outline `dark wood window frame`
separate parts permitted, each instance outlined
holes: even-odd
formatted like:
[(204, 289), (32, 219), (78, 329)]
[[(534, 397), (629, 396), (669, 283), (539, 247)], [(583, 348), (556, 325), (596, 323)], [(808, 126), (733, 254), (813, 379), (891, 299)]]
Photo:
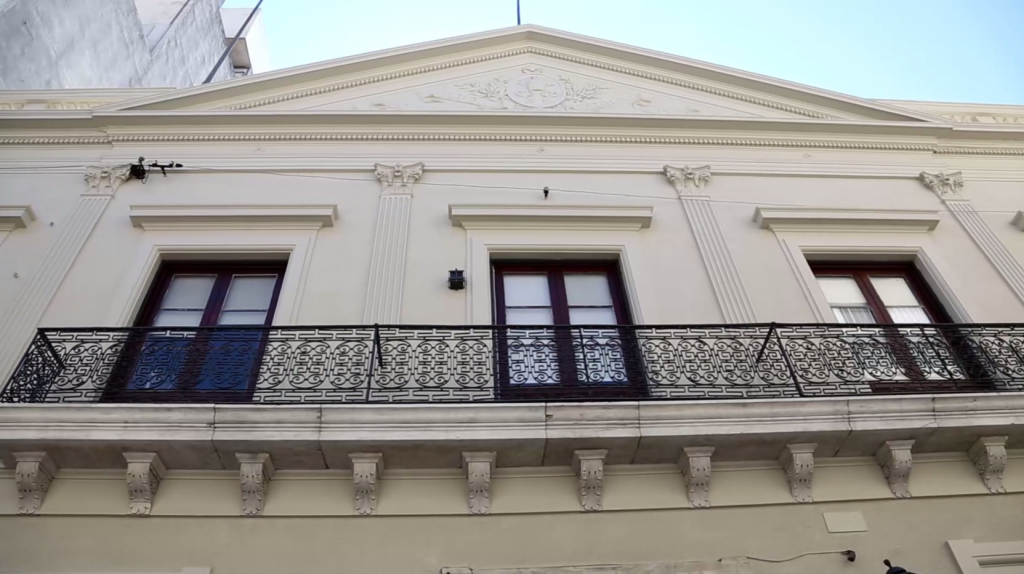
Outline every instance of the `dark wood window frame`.
[[(233, 278), (238, 275), (265, 275), (276, 274), (277, 278), (271, 297), (262, 327), (271, 326), (275, 313), (287, 265), (287, 260), (265, 261), (168, 261), (161, 264), (151, 284), (133, 326), (140, 330), (130, 334), (101, 400), (112, 402), (245, 402), (251, 399), (259, 369), (253, 369), (250, 382), (245, 389), (225, 391), (189, 391), (189, 387), (196, 384), (197, 373), (204, 360), (203, 356), (188, 356), (188, 366), (182, 370), (187, 380), (170, 390), (132, 390), (127, 388), (134, 375), (137, 364), (150, 333), (164, 328), (151, 326), (158, 314), (173, 277), (177, 275), (212, 275), (216, 277), (198, 328), (182, 328), (197, 329), (195, 338), (215, 338), (217, 323)], [(253, 360), (260, 361), (266, 344), (265, 333), (257, 342)], [(254, 326), (234, 325), (219, 326), (223, 331), (252, 329)], [(176, 327), (167, 327), (172, 332)]]
[(870, 277), (900, 277), (905, 279), (912, 292), (929, 316), (933, 323), (951, 323), (952, 321), (916, 267), (912, 262), (872, 263), (846, 262), (816, 262), (809, 262), (815, 277), (852, 277), (864, 296), (878, 323), (890, 324), (894, 323), (885, 306), (870, 280)]
[[(496, 371), (499, 397), (504, 400), (545, 397), (551, 400), (588, 398), (594, 400), (645, 396), (647, 390), (639, 360), (640, 355), (618, 260), (558, 260), (492, 260), (492, 269), (494, 304), (492, 310), (496, 333)], [(508, 331), (517, 327), (507, 325), (504, 274), (531, 273), (547, 274), (553, 321), (551, 328), (556, 343), (561, 383), (554, 385), (523, 386), (511, 384), (508, 374)], [(573, 328), (578, 327), (570, 324), (568, 303), (564, 279), (565, 273), (588, 273), (606, 273), (617, 325), (607, 327), (617, 330), (625, 354), (634, 356), (635, 360), (627, 362), (627, 383), (589, 385), (579, 384), (575, 351), (573, 345)]]

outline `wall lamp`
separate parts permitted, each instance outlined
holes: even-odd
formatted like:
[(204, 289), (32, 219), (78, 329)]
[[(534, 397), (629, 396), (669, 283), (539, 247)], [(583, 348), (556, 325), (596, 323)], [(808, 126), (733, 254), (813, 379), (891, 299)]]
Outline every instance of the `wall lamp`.
[(464, 289), (466, 284), (466, 279), (463, 270), (454, 269), (449, 271), (448, 282), (448, 288), (451, 290), (456, 291)]

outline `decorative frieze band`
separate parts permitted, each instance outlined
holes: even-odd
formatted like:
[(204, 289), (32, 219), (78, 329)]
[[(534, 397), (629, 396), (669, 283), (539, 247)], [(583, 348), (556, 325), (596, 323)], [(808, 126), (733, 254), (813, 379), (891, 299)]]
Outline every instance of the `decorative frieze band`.
[(756, 323), (756, 316), (745, 289), (707, 195), (700, 192), (710, 182), (711, 174), (709, 166), (693, 168), (686, 166), (679, 168), (665, 165), (664, 173), (677, 192), (692, 230), (726, 323)]
[(240, 482), (242, 506), (242, 514), (246, 516), (257, 516), (262, 515), (270, 483), (275, 471), (270, 455), (266, 453), (235, 453), (240, 465)]
[(788, 444), (780, 456), (780, 462), (785, 472), (790, 485), (791, 494), (797, 503), (808, 503), (813, 502), (812, 483), (814, 468), (814, 452), (817, 445), (813, 443)]
[(968, 452), (968, 456), (974, 464), (986, 487), (990, 493), (999, 494), (1006, 492), (1003, 480), (1003, 474), (1007, 463), (1006, 443), (1009, 437), (1003, 436), (983, 437), (978, 439)]
[(891, 440), (885, 442), (876, 453), (875, 458), (888, 482), (893, 495), (898, 498), (910, 498), (909, 480), (913, 462), (911, 450), (915, 440)]
[(352, 453), (348, 456), (352, 462), (353, 468), (354, 503), (355, 512), (359, 515), (370, 515), (375, 513), (380, 492), (380, 484), (384, 466), (383, 453)]
[(15, 478), (18, 494), (18, 515), (35, 515), (41, 507), (52, 482), (57, 472), (57, 468), (55, 464), (46, 452), (33, 451), (35, 452), (17, 452), (11, 453), (16, 462), (15, 471)]
[(923, 184), (943, 201), (953, 216), (1004, 279), (1019, 300), (1024, 301), (1024, 268), (1013, 256), (963, 194), (964, 182), (961, 172), (935, 173), (921, 172), (920, 177)]
[(157, 453), (151, 452), (125, 452), (124, 457), (127, 462), (127, 470), (126, 474), (129, 499), (129, 514), (136, 516), (145, 516), (151, 513), (153, 501), (156, 493), (163, 478), (166, 474), (166, 469)]
[(711, 457), (716, 447), (685, 447), (678, 463), (683, 475), (686, 486), (688, 498), (691, 505), (696, 508), (710, 507)]
[(23, 285), (5, 314), (0, 319), (0, 381), (7, 381), (12, 371), (31, 340), (46, 308), (105, 210), (113, 194), (127, 178), (127, 166), (95, 166), (88, 168), (85, 177), (87, 187), (69, 216), (59, 223), (61, 229)]
[(595, 449), (591, 450), (576, 450), (573, 454), (573, 466), (577, 477), (580, 503), (584, 511), (590, 512), (603, 510), (602, 494), (604, 470), (604, 462), (608, 452), (607, 449)]
[(468, 506), (470, 514), (489, 514), (491, 506), (491, 477), (496, 458), (496, 452), (462, 452), (463, 465), (467, 475), (468, 501)]
[(424, 164), (418, 164), (390, 166), (376, 163), (375, 174), (381, 186), (382, 192), (379, 205), (364, 312), (364, 323), (396, 324), (400, 322), (402, 295), (404, 281), (413, 185), (422, 175)]

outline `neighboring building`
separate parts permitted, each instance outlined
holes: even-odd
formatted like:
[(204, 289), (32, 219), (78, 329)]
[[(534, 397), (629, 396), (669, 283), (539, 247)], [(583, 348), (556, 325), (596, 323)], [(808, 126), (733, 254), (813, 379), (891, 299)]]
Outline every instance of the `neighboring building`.
[[(524, 574), (885, 572), (883, 558), (920, 574), (1021, 572), (1024, 555), (1024, 107), (872, 101), (530, 25), (174, 91), (57, 91), (31, 110), (20, 91), (0, 96), (0, 380), (0, 572), (418, 573)], [(173, 167), (139, 180), (138, 156)]]
[[(8, 0), (0, 3), (0, 33), (4, 49), (0, 51), (0, 90), (31, 90), (115, 88), (182, 88), (200, 85), (209, 74), (248, 16), (252, 9), (220, 9), (222, 0)], [(220, 66), (212, 82), (269, 70), (261, 17), (257, 12), (228, 59)]]

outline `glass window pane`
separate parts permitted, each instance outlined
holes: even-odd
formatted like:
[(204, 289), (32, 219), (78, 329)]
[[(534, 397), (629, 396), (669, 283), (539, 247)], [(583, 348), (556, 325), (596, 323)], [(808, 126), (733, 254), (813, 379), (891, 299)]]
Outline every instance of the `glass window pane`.
[(265, 310), (269, 308), (274, 289), (277, 279), (277, 275), (265, 276), (244, 276), (236, 275), (232, 279), (223, 307), (224, 310)]
[(920, 303), (910, 288), (904, 277), (869, 277), (872, 284), (885, 306), (920, 306)]
[(567, 298), (569, 306), (582, 305), (612, 305), (612, 301), (607, 274), (603, 273), (564, 273), (564, 279)]
[(218, 319), (218, 325), (264, 325), (266, 317), (266, 311), (222, 311)]
[(505, 305), (509, 307), (518, 306), (550, 306), (551, 302), (547, 274), (504, 274)]
[(511, 325), (551, 325), (554, 323), (551, 309), (547, 308), (513, 309), (506, 309), (506, 324)]
[(614, 309), (610, 308), (569, 308), (570, 324), (577, 325), (617, 325)]
[(909, 306), (903, 307), (887, 307), (887, 310), (894, 323), (901, 324), (918, 324), (928, 323), (932, 322), (923, 307), (917, 306), (915, 307)]
[(866, 307), (832, 307), (833, 311), (838, 322), (846, 324), (869, 324), (877, 322), (870, 308)]
[(212, 289), (217, 276), (174, 275), (171, 280), (161, 304), (161, 309), (205, 309)]
[(203, 310), (191, 311), (167, 310), (160, 310), (153, 322), (153, 326), (160, 327), (199, 327), (204, 313)]
[(850, 277), (817, 277), (817, 280), (823, 291), (829, 304), (835, 305), (840, 304), (864, 304), (866, 301), (859, 287), (854, 279)]

